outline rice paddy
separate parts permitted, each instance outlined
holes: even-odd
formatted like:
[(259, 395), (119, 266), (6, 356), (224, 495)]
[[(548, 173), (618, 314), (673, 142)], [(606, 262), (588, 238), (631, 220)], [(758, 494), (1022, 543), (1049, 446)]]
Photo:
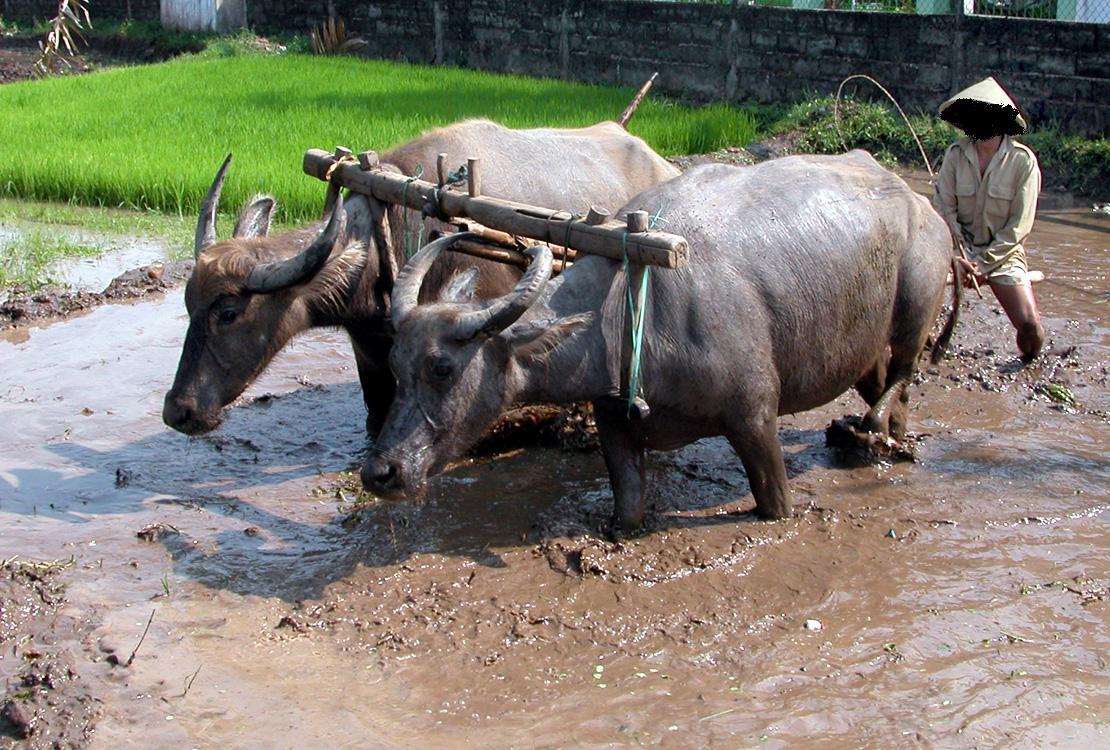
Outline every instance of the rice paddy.
[(50, 274), (50, 268), (60, 260), (81, 257), (94, 257), (101, 254), (104, 248), (94, 244), (77, 241), (51, 233), (34, 231), (24, 234), (14, 234), (10, 237), (0, 236), (0, 289), (18, 285), (33, 290), (53, 281)]
[[(320, 182), (301, 173), (302, 152), (311, 147), (385, 150), (427, 129), (469, 117), (487, 117), (513, 127), (582, 126), (618, 117), (635, 90), (349, 58), (287, 54), (278, 56), (187, 57), (160, 64), (107, 70), (89, 75), (19, 83), (0, 87), (0, 130), (7, 141), (0, 153), (0, 195), (28, 199), (161, 211), (192, 216), (225, 153), (233, 152), (236, 160), (226, 186), (224, 208), (229, 211), (261, 190), (277, 195), (287, 222), (317, 216), (323, 195)], [(758, 139), (753, 114), (723, 105), (692, 109), (651, 95), (642, 104), (629, 128), (665, 155), (703, 152)]]

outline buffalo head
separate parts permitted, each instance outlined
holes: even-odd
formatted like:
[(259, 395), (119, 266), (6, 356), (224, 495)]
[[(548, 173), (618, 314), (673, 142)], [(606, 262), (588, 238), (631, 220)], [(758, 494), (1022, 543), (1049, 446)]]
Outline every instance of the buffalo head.
[(365, 248), (350, 241), (345, 231), (346, 213), (340, 198), (325, 227), (297, 230), (273, 238), (268, 235), (274, 200), (266, 195), (255, 198), (241, 212), (231, 240), (216, 242), (216, 216), (223, 182), (231, 159), (230, 154), (219, 170), (201, 208), (195, 239), (196, 266), (184, 292), (189, 324), (175, 380), (164, 401), (163, 418), (167, 425), (190, 436), (207, 432), (220, 425), (222, 408), (239, 395), (293, 335), (308, 327), (309, 312), (305, 300), (314, 282), (324, 283), (322, 268), (335, 266), (342, 270), (365, 261)]
[(389, 363), (397, 382), (397, 392), (375, 446), (360, 473), (365, 488), (384, 498), (421, 497), (428, 476), (442, 471), (448, 463), (473, 445), (499, 416), (518, 389), (524, 371), (541, 364), (547, 354), (590, 319), (590, 315), (515, 324), (540, 297), (552, 271), (552, 254), (547, 247), (534, 247), (527, 251), (533, 261), (514, 289), (506, 295), (482, 302), (473, 302), (474, 271), (457, 274), (437, 303), (416, 304), (424, 276), (445, 247), (468, 235), (464, 233), (440, 238), (417, 253), (399, 274), (392, 295), (392, 320), (395, 332)]

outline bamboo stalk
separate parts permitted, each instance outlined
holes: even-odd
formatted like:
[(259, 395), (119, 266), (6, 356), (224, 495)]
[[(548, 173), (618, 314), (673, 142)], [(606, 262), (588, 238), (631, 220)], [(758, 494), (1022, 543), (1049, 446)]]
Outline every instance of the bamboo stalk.
[(627, 129), (628, 122), (631, 120), (636, 110), (643, 99), (647, 95), (658, 75), (658, 72), (654, 72), (650, 78), (643, 84), (617, 121), (621, 127)]
[[(667, 233), (653, 231), (630, 233), (621, 221), (606, 221), (594, 226), (583, 220), (571, 220), (566, 212), (479, 195), (474, 197), (449, 187), (442, 189), (431, 183), (378, 169), (363, 171), (358, 164), (344, 163), (332, 169), (331, 182), (388, 203), (405, 206), (419, 212), (427, 204), (438, 205), (444, 215), (471, 219), (487, 227), (549, 245), (566, 245), (576, 251), (600, 255), (619, 260), (626, 255), (634, 262), (671, 268), (683, 267), (688, 259), (688, 244), (683, 237)], [(307, 174), (323, 179), (335, 161), (334, 154), (313, 148), (305, 153), (303, 167)]]

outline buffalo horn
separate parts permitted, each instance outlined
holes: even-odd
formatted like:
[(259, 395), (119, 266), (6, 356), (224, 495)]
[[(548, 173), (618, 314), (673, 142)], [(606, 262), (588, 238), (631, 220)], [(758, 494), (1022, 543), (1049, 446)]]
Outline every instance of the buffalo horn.
[(403, 321), (417, 306), (419, 294), (425, 275), (443, 250), (458, 241), (478, 237), (474, 232), (460, 232), (443, 236), (426, 245), (414, 255), (397, 275), (391, 297), (391, 317), (393, 326), (396, 331)]
[(198, 258), (205, 249), (216, 242), (217, 237), (216, 230), (216, 218), (221, 192), (228, 168), (232, 159), (232, 154), (229, 153), (219, 169), (201, 206), (195, 237), (195, 257)]
[(339, 196), (326, 227), (307, 249), (288, 259), (261, 264), (254, 267), (248, 276), (245, 285), (247, 291), (257, 293), (271, 293), (294, 285), (312, 278), (325, 264), (345, 224), (345, 213), (342, 200)]
[(552, 254), (549, 248), (543, 245), (531, 247), (524, 252), (533, 258), (527, 270), (511, 292), (490, 302), (485, 308), (467, 313), (459, 318), (457, 325), (457, 339), (465, 341), (480, 336), (494, 336), (514, 323), (535, 303), (551, 275), (552, 269)]

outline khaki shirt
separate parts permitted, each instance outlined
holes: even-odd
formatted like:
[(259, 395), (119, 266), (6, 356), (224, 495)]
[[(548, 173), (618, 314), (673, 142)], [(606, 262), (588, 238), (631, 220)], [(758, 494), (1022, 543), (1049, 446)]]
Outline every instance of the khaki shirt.
[(968, 138), (963, 138), (948, 148), (937, 176), (933, 204), (958, 237), (968, 245), (969, 260), (973, 261), (981, 274), (988, 274), (1016, 255), (1024, 261), (1024, 243), (1033, 226), (1041, 181), (1041, 175), (1036, 155), (1025, 145), (1004, 136), (1000, 146), (981, 177), (975, 144)]

